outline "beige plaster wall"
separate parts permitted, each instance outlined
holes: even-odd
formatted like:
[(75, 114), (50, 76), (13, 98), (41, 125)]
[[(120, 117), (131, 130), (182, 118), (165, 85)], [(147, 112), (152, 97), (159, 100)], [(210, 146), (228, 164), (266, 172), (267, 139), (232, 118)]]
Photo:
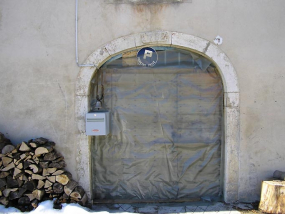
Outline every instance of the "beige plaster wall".
[[(275, 169), (285, 170), (285, 151), (283, 143), (285, 126), (285, 103), (283, 86), (285, 82), (283, 69), (285, 68), (285, 30), (284, 25), (285, 15), (283, 11), (285, 7), (285, 0), (193, 0), (187, 3), (147, 5), (119, 4), (106, 4), (104, 0), (79, 0), (79, 59), (81, 63), (97, 48), (119, 37), (139, 32), (159, 30), (176, 31), (200, 37), (212, 41), (219, 34), (223, 39), (223, 43), (219, 48), (225, 52), (234, 66), (237, 73), (240, 86), (240, 116), (241, 131), (240, 152), (239, 195), (240, 201), (251, 201), (259, 199), (261, 181), (270, 177)], [(41, 136), (49, 138), (57, 143), (57, 149), (61, 151), (65, 157), (68, 165), (67, 169), (71, 171), (76, 179), (76, 160), (78, 133), (75, 117), (75, 107), (74, 103), (76, 79), (80, 69), (75, 65), (75, 1), (71, 0), (50, 1), (42, 0), (1, 0), (0, 6), (0, 130), (15, 143)]]

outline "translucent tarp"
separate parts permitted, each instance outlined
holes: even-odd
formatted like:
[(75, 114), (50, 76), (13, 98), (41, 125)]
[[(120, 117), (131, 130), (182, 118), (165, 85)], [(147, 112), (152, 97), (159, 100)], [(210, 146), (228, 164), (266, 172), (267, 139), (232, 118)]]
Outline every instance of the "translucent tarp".
[(94, 200), (150, 200), (154, 201), (186, 199), (203, 197), (217, 197), (221, 192), (220, 176), (221, 162), (222, 127), (223, 105), (223, 89), (221, 79), (215, 67), (204, 57), (188, 52), (175, 49), (158, 50), (159, 58), (157, 65), (152, 68), (148, 68), (137, 66), (136, 56), (135, 52), (124, 54), (106, 63), (94, 78), (92, 92), (92, 96), (95, 97), (98, 89), (97, 84), (104, 83), (104, 104), (111, 114), (111, 133), (107, 136), (93, 137), (91, 146), (92, 162), (92, 184)]

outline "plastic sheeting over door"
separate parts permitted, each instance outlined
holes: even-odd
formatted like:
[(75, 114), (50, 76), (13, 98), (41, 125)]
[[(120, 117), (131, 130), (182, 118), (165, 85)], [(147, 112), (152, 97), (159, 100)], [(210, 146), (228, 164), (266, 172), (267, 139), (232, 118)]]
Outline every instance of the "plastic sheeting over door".
[[(201, 56), (188, 52), (170, 49), (168, 50), (158, 51), (159, 57), (158, 64), (153, 68), (138, 67), (134, 64), (136, 60), (131, 54), (112, 60), (100, 69), (99, 75), (103, 74), (103, 81), (105, 89), (105, 106), (111, 111), (111, 133), (107, 136), (94, 137), (91, 145), (92, 163), (92, 183), (94, 200), (151, 200), (155, 201), (171, 199), (171, 200), (195, 198), (204, 196), (211, 197), (217, 197), (221, 191), (220, 179), (222, 131), (223, 93), (223, 88), (221, 80), (216, 68), (206, 59)], [(102, 79), (95, 76), (95, 85), (97, 80)]]

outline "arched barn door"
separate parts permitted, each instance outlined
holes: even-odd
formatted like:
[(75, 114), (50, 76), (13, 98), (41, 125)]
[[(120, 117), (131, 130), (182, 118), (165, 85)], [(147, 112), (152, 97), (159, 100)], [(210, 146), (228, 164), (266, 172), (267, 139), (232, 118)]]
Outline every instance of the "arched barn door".
[(106, 136), (100, 136), (92, 137), (91, 148), (91, 166), (92, 192), (93, 200), (100, 201), (111, 200), (115, 202), (120, 200), (135, 201), (168, 201), (198, 199), (202, 197), (218, 198), (222, 193), (221, 181), (223, 136), (223, 87), (221, 78), (217, 69), (213, 63), (204, 57), (195, 53), (181, 49), (161, 47), (154, 47), (158, 55), (158, 63), (153, 67), (145, 67), (138, 65), (136, 56), (137, 50), (124, 53), (112, 58), (103, 65), (95, 75), (91, 83), (90, 104), (97, 94), (102, 94), (101, 84), (104, 86), (104, 105), (110, 112), (110, 134)]

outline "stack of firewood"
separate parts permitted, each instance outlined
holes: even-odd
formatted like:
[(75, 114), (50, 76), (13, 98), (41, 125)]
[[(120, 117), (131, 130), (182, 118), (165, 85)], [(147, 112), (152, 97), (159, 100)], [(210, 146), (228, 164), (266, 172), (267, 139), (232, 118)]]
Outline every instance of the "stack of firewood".
[(54, 208), (61, 208), (61, 203), (78, 203), (85, 206), (87, 202), (87, 196), (84, 190), (77, 182), (72, 179), (72, 175), (64, 169), (66, 165), (63, 157), (54, 149), (55, 143), (44, 138), (39, 138), (30, 140), (27, 142), (23, 142), (15, 147), (1, 132), (0, 135), (0, 189), (0, 203), (6, 206), (13, 206), (18, 208), (22, 211), (29, 211), (36, 207), (40, 201), (54, 199)]

